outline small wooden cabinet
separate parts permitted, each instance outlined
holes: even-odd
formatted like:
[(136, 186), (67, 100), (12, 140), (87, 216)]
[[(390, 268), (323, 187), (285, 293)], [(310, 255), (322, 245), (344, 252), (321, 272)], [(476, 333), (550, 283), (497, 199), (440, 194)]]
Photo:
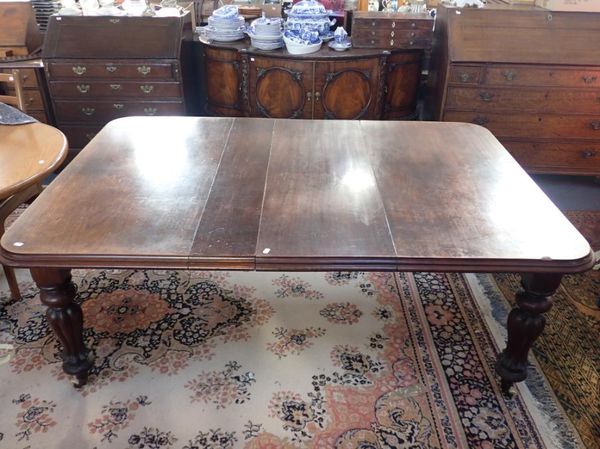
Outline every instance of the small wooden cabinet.
[(184, 28), (190, 18), (188, 14), (182, 17), (157, 18), (153, 17), (51, 17), (43, 51), (47, 79), (55, 117), (58, 126), (67, 136), (71, 149), (83, 148), (107, 122), (120, 117), (135, 115), (184, 115), (185, 111), (180, 54)]
[(325, 46), (319, 52), (308, 55), (291, 55), (284, 50), (265, 52), (251, 50), (245, 42), (228, 44), (204, 44), (207, 90), (207, 111), (213, 115), (283, 118), (340, 119), (414, 118), (417, 94), (421, 68), (422, 51), (399, 50), (355, 49), (342, 53), (334, 52)]
[(528, 171), (535, 172), (593, 175), (600, 175), (600, 46), (592, 44), (600, 41), (600, 13), (560, 13), (533, 7), (511, 7), (497, 0), (490, 0), (484, 9), (460, 9), (441, 5), (438, 10), (432, 69), (430, 73), (430, 93), (427, 103), (427, 118), (448, 121), (470, 122), (487, 127)]

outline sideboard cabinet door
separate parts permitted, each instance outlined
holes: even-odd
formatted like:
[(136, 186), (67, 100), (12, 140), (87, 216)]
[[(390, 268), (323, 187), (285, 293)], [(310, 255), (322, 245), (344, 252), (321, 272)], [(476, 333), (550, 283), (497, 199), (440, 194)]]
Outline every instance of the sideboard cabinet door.
[(416, 112), (417, 95), (421, 71), (422, 51), (408, 52), (396, 53), (388, 56), (386, 66), (386, 75), (385, 94), (382, 119), (392, 119), (413, 118)]
[(380, 58), (374, 58), (340, 61), (320, 61), (316, 63), (314, 96), (314, 119), (374, 119), (379, 118), (378, 91), (380, 87)]
[(206, 75), (207, 85), (207, 106), (208, 110), (211, 114), (224, 116), (243, 116), (241, 73), (240, 70), (241, 59), (238, 51), (229, 49), (218, 49), (205, 46)]
[(248, 91), (250, 116), (255, 117), (284, 118), (312, 118), (313, 110), (313, 100), (312, 85), (314, 61), (294, 61), (282, 59), (256, 56), (248, 56)]

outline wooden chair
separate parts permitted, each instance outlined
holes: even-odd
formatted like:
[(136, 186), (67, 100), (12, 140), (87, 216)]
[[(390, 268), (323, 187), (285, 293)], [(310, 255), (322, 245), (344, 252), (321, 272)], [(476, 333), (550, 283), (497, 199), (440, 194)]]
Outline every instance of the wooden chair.
[[(59, 130), (40, 123), (33, 124), (0, 126), (0, 141), (4, 141), (0, 148), (0, 171), (6, 170), (7, 175), (0, 177), (0, 181), (4, 180), (6, 185), (0, 182), (0, 237), (4, 234), (6, 218), (19, 206), (31, 200), (42, 192), (42, 181), (64, 161), (67, 153), (67, 145), (65, 137)], [(24, 112), (22, 91), (17, 69), (10, 74), (0, 73), (0, 81), (4, 81), (14, 83), (15, 97), (1, 96), (0, 101), (8, 103), (7, 98), (16, 106)], [(21, 297), (14, 270), (9, 267), (2, 265), (9, 286), (12, 298), (16, 300)], [(10, 139), (11, 134), (18, 136)]]
[(26, 104), (25, 97), (20, 75), (19, 69), (13, 69), (6, 73), (0, 73), (0, 83), (8, 84), (9, 90), (11, 86), (14, 91), (14, 95), (0, 95), (0, 102), (14, 106), (26, 113)]

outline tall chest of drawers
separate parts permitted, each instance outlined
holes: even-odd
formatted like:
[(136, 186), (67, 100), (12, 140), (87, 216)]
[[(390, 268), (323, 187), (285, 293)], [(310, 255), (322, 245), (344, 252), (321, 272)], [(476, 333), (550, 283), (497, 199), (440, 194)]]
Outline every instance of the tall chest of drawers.
[(181, 17), (51, 17), (43, 50), (43, 55), (51, 99), (57, 125), (67, 136), (71, 149), (79, 149), (86, 145), (105, 124), (116, 118), (135, 115), (185, 115), (180, 55), (183, 32), (189, 18), (188, 14)]
[(534, 7), (511, 7), (499, 0), (491, 0), (484, 9), (461, 9), (439, 6), (427, 105), (427, 118), (448, 121), (469, 122), (487, 127), (528, 171), (546, 173), (600, 175), (600, 46), (600, 14), (554, 12)]

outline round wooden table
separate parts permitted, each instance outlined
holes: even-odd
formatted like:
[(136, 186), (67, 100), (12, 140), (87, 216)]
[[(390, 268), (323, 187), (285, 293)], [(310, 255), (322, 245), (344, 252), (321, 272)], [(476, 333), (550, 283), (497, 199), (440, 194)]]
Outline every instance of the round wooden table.
[[(7, 217), (21, 204), (29, 200), (41, 192), (41, 181), (62, 164), (67, 155), (68, 149), (67, 141), (64, 135), (57, 129), (41, 123), (32, 123), (23, 125), (0, 125), (0, 238), (4, 232), (4, 224)], [(12, 268), (3, 265), (13, 300), (18, 299), (20, 295), (14, 271)]]

